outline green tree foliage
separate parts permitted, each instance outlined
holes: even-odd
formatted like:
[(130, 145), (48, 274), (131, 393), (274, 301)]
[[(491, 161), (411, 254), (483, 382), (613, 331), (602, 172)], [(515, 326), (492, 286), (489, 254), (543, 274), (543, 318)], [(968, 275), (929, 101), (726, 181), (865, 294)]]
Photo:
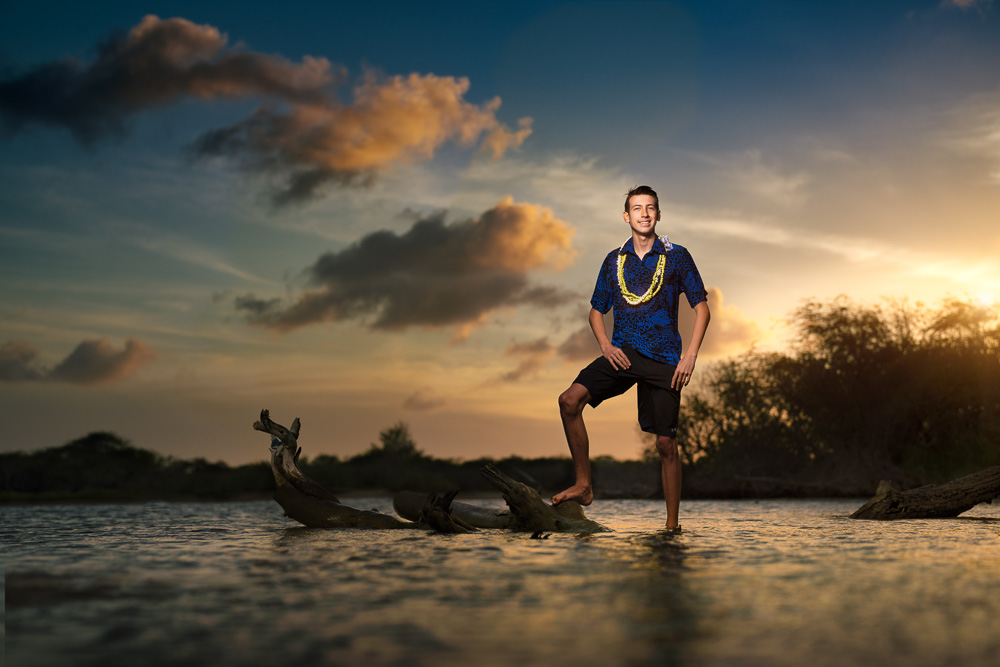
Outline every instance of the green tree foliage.
[(793, 346), (785, 353), (752, 352), (710, 368), (706, 390), (686, 402), (682, 435), (696, 476), (711, 478), (729, 475), (736, 480), (783, 479), (783, 490), (825, 488), (846, 493), (870, 493), (880, 479), (891, 478), (909, 485), (941, 481), (1000, 462), (1000, 337), (998, 311), (951, 299), (936, 312), (923, 306), (897, 302), (864, 306), (842, 297), (830, 302), (807, 301), (789, 318), (795, 332)]

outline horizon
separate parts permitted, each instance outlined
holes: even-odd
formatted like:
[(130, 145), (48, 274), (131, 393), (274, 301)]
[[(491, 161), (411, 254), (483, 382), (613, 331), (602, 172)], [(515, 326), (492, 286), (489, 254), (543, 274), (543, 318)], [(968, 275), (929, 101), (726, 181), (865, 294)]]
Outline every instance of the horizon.
[[(809, 4), (719, 2), (524, 3), (426, 8), (392, 1), (354, 8), (315, 3), (275, 17), (264, 4), (105, 3), (96, 8), (58, 2), (56, 8), (8, 3), (0, 7), (0, 121), (4, 128), (0, 189), (0, 397), (8, 433), (0, 452), (45, 450), (101, 430), (165, 456), (219, 460), (233, 466), (267, 460), (267, 441), (249, 426), (264, 407), (282, 424), (301, 417), (303, 455), (347, 458), (366, 451), (382, 430), (402, 420), (425, 455), (442, 459), (568, 456), (555, 398), (598, 352), (585, 320), (600, 261), (629, 235), (620, 213), (627, 188), (645, 182), (658, 191), (662, 215), (657, 231), (690, 250), (709, 290), (712, 319), (693, 384), (710, 364), (753, 349), (784, 349), (789, 332), (783, 320), (806, 299), (905, 300), (933, 305), (954, 296), (994, 307), (1000, 296), (1000, 118), (1000, 6), (974, 0)], [(640, 457), (633, 392), (586, 413), (593, 456)], [(692, 316), (682, 302), (680, 334), (689, 336)]]

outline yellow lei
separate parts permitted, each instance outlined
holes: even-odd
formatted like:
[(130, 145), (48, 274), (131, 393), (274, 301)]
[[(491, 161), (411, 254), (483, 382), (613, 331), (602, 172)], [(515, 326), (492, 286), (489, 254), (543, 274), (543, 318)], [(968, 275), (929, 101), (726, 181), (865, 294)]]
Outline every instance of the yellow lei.
[[(627, 303), (634, 306), (647, 302), (657, 294), (662, 286), (665, 272), (666, 256), (662, 253), (658, 259), (654, 275), (650, 285), (643, 295), (635, 295), (629, 291), (625, 281), (624, 272), (625, 255), (622, 251), (624, 247), (624, 243), (619, 251), (617, 262), (617, 273), (619, 286), (623, 297)], [(672, 245), (665, 235), (660, 238), (666, 250), (672, 249)]]

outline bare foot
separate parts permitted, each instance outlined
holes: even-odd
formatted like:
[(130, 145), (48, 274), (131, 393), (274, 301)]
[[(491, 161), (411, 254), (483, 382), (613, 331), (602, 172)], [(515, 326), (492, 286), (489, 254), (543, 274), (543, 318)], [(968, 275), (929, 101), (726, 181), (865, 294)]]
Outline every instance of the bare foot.
[(576, 485), (552, 497), (552, 504), (556, 505), (569, 500), (573, 500), (584, 506), (589, 506), (593, 501), (593, 491), (590, 486)]

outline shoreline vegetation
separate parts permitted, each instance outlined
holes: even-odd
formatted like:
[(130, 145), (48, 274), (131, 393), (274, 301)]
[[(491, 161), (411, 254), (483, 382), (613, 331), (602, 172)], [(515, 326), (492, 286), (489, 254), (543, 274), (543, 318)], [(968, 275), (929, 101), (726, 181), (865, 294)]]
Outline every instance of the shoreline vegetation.
[[(900, 490), (944, 482), (1000, 463), (1000, 308), (950, 298), (936, 310), (900, 301), (861, 306), (841, 296), (828, 302), (807, 301), (790, 316), (793, 343), (783, 352), (752, 351), (704, 367), (702, 387), (686, 394), (678, 438), (682, 446), (685, 499), (869, 497), (882, 480), (892, 480)], [(171, 500), (235, 500), (270, 497), (276, 486), (268, 461), (234, 467), (205, 459), (177, 460), (134, 446), (111, 432), (95, 432), (62, 446), (37, 451), (0, 454), (0, 503), (166, 501)], [(334, 493), (346, 496), (391, 494), (403, 490), (441, 493), (455, 488), (467, 497), (495, 497), (495, 491), (479, 472), (488, 463), (545, 494), (573, 484), (570, 457), (443, 460), (422, 453), (402, 421), (384, 430), (367, 452), (345, 459), (324, 455), (298, 460), (301, 470)], [(659, 461), (650, 441), (640, 461), (596, 457), (592, 463), (596, 498), (660, 498)]]

